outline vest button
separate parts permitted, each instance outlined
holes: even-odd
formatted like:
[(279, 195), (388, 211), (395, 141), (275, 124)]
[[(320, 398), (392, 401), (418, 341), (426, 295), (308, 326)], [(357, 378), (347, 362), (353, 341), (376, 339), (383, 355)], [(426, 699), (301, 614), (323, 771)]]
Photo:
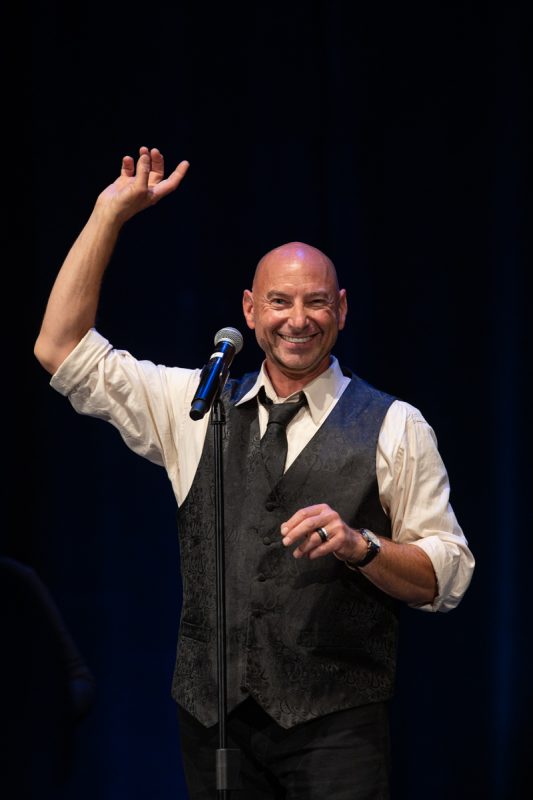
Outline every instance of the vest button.
[(266, 579), (265, 575), (263, 573), (259, 573), (257, 577), (257, 580), (260, 582), (264, 582)]
[(268, 511), (272, 511), (278, 508), (277, 502), (270, 500), (265, 502), (265, 509)]
[(268, 536), (264, 536), (263, 539), (263, 544), (265, 545), (269, 545), (271, 544), (271, 540)]

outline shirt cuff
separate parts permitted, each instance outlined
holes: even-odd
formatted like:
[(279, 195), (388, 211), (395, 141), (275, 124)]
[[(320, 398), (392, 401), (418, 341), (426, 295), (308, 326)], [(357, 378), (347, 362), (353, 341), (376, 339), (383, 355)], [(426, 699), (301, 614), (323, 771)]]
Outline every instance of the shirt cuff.
[(408, 604), (419, 610), (433, 612), (445, 612), (453, 609), (458, 605), (470, 581), (471, 573), (471, 566), (461, 561), (468, 560), (467, 554), (463, 553), (459, 542), (453, 541), (453, 533), (447, 541), (434, 534), (409, 543), (422, 549), (429, 557), (433, 566), (437, 581), (438, 592), (432, 603), (422, 605)]
[(105, 354), (112, 349), (111, 344), (92, 327), (85, 335), (58, 368), (50, 380), (50, 386), (63, 395), (68, 396), (83, 380), (88, 373), (92, 371)]

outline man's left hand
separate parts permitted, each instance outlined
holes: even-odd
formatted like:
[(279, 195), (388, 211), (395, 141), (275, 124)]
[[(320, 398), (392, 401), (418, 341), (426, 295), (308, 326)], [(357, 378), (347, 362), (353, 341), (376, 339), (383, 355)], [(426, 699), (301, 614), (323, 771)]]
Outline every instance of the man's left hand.
[[(339, 559), (357, 562), (363, 559), (367, 551), (367, 544), (357, 529), (350, 528), (341, 518), (338, 513), (326, 504), (318, 504), (298, 510), (290, 519), (281, 525), (281, 532), (283, 544), (288, 547), (294, 544), (298, 545), (292, 553), (295, 558), (306, 557), (312, 559), (334, 553)], [(317, 529), (326, 530), (327, 540), (323, 541)]]

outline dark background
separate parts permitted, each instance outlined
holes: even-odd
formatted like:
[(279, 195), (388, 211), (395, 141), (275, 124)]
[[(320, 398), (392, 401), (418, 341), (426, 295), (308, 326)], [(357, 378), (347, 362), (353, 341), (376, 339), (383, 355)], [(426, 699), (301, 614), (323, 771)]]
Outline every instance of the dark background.
[[(31, 797), (103, 800), (185, 797), (175, 714), (170, 688), (180, 607), (179, 561), (174, 500), (166, 473), (127, 450), (114, 428), (75, 414), (67, 400), (52, 390), (32, 351), (52, 281), (100, 191), (118, 175), (121, 159), (143, 145), (160, 147), (171, 170), (183, 157), (192, 165), (179, 191), (126, 225), (105, 279), (97, 327), (114, 345), (156, 362), (201, 367), (219, 327), (236, 326), (246, 338), (233, 373), (257, 367), (260, 353), (241, 316), (240, 297), (263, 253), (284, 241), (301, 240), (323, 249), (333, 259), (349, 298), (349, 320), (335, 350), (340, 359), (369, 381), (419, 407), (436, 432), (452, 485), (452, 504), (478, 562), (471, 586), (458, 610), (438, 616), (404, 609), (397, 694), (392, 706), (394, 799), (527, 798), (533, 790), (530, 591), (531, 481), (526, 443), (531, 425), (525, 414), (529, 369), (526, 271), (531, 259), (528, 209), (531, 141), (530, 31), (524, 3), (312, 3), (207, 4), (184, 2), (163, 5), (38, 3), (20, 7), (4, 28), (4, 204), (8, 247), (4, 247), (2, 553), (31, 567), (48, 588), (96, 683), (96, 702), (81, 723), (67, 725), (68, 748), (57, 744), (58, 721), (40, 720), (41, 742), (25, 750), (23, 774), (35, 774)], [(19, 685), (2, 687), (32, 716), (54, 715), (51, 644), (19, 653), (4, 639), (4, 657), (25, 660)], [(60, 765), (39, 775), (43, 751)], [(18, 800), (24, 790), (11, 787), (8, 797)], [(26, 621), (20, 620), (19, 641), (24, 639)]]

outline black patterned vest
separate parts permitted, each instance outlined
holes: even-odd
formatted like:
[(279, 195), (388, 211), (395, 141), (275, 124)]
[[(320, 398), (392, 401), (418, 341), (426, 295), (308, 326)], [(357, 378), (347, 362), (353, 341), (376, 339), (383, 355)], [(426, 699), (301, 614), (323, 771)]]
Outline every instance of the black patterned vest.
[[(352, 527), (367, 527), (382, 536), (390, 536), (390, 524), (379, 502), (375, 463), (378, 436), (385, 414), (394, 398), (378, 391), (349, 371), (343, 371), (352, 379), (333, 410), (275, 487), (270, 486), (262, 462), (256, 398), (240, 406), (234, 405), (255, 384), (256, 373), (227, 383), (223, 395), (226, 418), (223, 447), (226, 580), (227, 712), (251, 694), (267, 713), (285, 728), (327, 713), (389, 698), (393, 693), (397, 644), (397, 604), (357, 571), (351, 571), (332, 555), (314, 560), (297, 559), (281, 544), (280, 525), (300, 508), (326, 502)], [(217, 666), (213, 428), (210, 424), (198, 469), (188, 496), (178, 511), (183, 600), (176, 662), (172, 686), (173, 698), (207, 727), (217, 722)]]

